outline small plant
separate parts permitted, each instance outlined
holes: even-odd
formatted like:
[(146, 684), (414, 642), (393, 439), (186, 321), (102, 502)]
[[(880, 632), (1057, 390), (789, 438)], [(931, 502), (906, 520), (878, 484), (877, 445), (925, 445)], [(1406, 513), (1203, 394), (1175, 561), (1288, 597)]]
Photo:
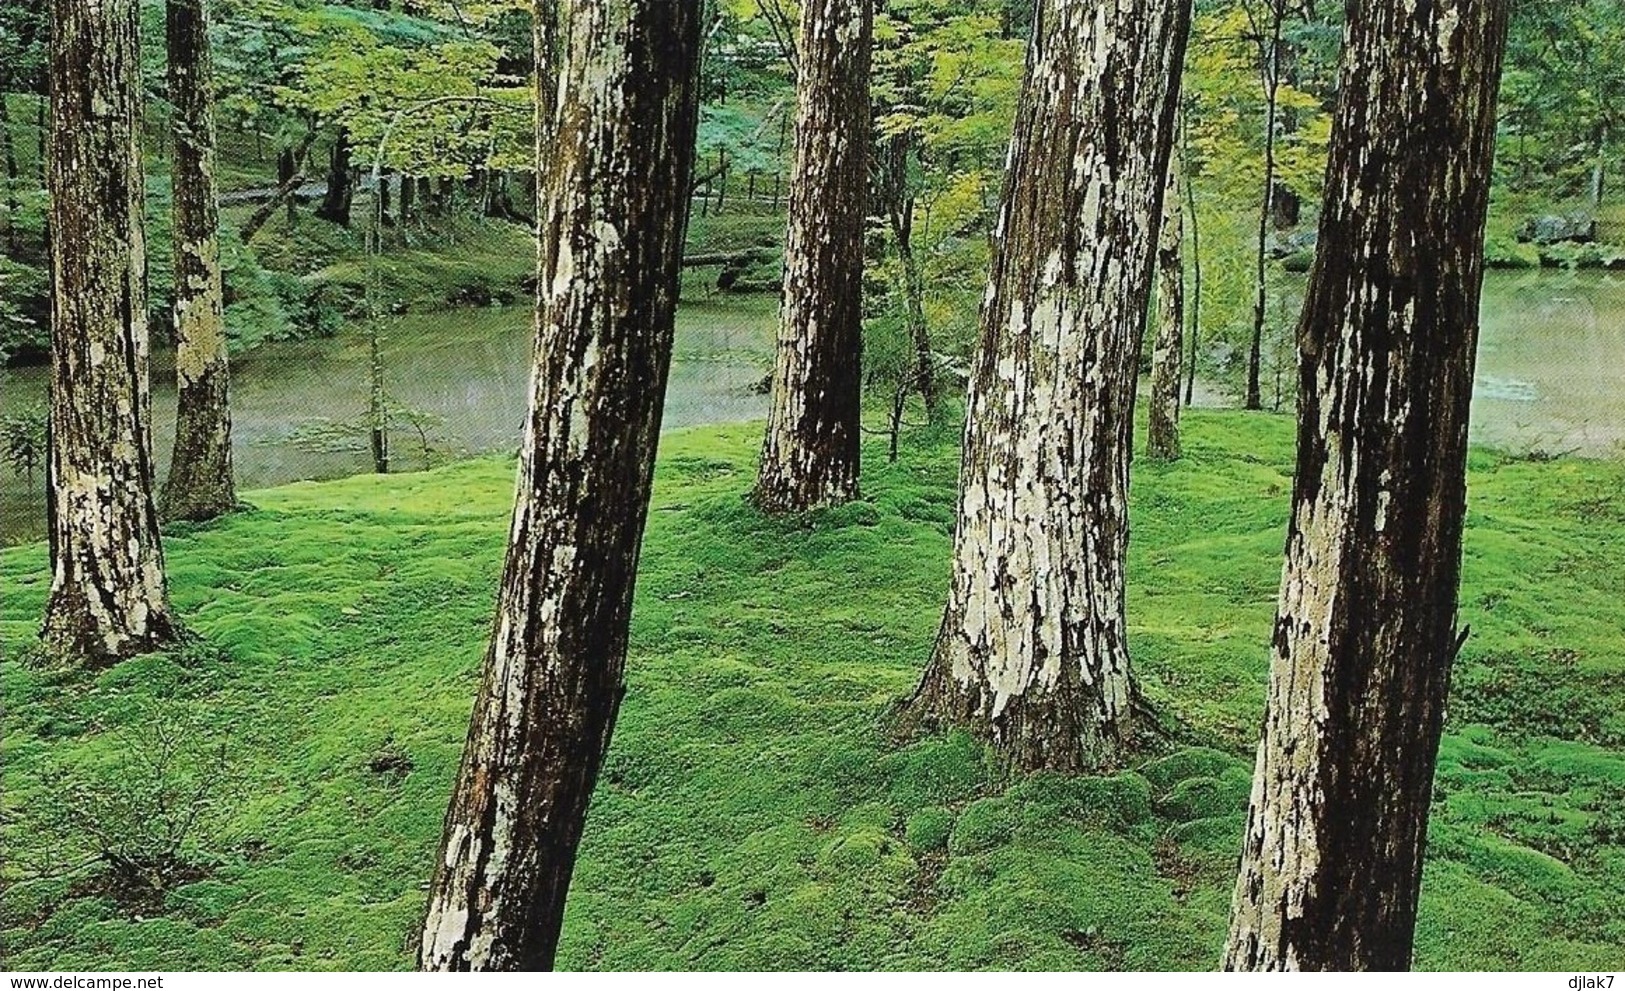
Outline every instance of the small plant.
[(32, 486), (35, 472), (43, 466), (46, 456), (46, 407), (40, 402), (0, 417), (0, 441), (4, 448), (4, 457), (17, 473), (24, 475)]
[[(370, 450), (372, 425), (364, 419), (341, 421), (324, 418), (313, 418), (303, 422), (288, 435), (288, 439), (304, 449), (319, 453), (364, 453)], [(437, 414), (391, 402), (387, 408), (386, 424), (405, 424), (415, 436), (423, 468), (432, 467), (449, 459), (455, 452), (440, 431), (445, 424), (445, 418)]]
[(225, 744), (215, 740), (199, 721), (155, 708), (134, 727), (111, 734), (116, 746), (106, 758), (50, 768), (46, 773), (41, 827), (57, 835), (72, 836), (88, 855), (84, 867), (101, 866), (100, 890), (131, 908), (160, 905), (165, 892), (207, 874), (208, 849), (215, 845), (227, 804), (225, 800), (230, 764)]

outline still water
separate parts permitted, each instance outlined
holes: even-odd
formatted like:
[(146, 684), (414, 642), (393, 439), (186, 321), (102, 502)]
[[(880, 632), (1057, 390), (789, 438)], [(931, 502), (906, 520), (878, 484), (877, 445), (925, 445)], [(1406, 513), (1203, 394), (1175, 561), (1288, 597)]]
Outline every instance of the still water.
[[(527, 404), (532, 341), (531, 314), (526, 306), (458, 309), (399, 318), (388, 323), (384, 339), (385, 382), (392, 406), (417, 412), (423, 435), (410, 423), (397, 418), (390, 431), (392, 470), (409, 471), (454, 458), (517, 449)], [(328, 339), (266, 344), (232, 361), (232, 397), (234, 456), (239, 489), (247, 491), (305, 479), (331, 479), (373, 470), (361, 433), (368, 409), (369, 351), (366, 336), (357, 328)], [(757, 388), (772, 364), (776, 302), (769, 297), (717, 297), (681, 305), (662, 427), (669, 429), (766, 417), (766, 398)], [(30, 482), (7, 465), (0, 467), (0, 545), (10, 545), (44, 537), (43, 482), (38, 473)], [(161, 480), (173, 445), (176, 404), (171, 353), (154, 354), (152, 379), (154, 448)], [(48, 368), (28, 367), (0, 371), (0, 413), (44, 401)]]
[[(1514, 450), (1625, 457), (1625, 277), (1614, 273), (1491, 272), (1486, 282), (1473, 418), (1474, 440)], [(391, 436), (394, 469), (413, 470), (431, 461), (516, 449), (527, 395), (531, 333), (528, 307), (512, 306), (409, 316), (391, 322), (385, 335), (388, 389), (395, 405), (420, 412), (430, 453), (411, 424), (397, 423)], [(332, 339), (267, 345), (234, 361), (233, 412), (239, 489), (251, 490), (297, 480), (334, 478), (370, 470), (370, 458), (354, 432), (364, 422), (368, 394), (367, 345), (364, 335), (352, 332)], [(767, 399), (756, 388), (771, 367), (776, 307), (770, 298), (717, 297), (684, 302), (679, 317), (663, 425), (668, 429), (765, 417)], [(38, 539), (43, 533), (43, 482), (37, 475), (31, 484), (8, 466), (0, 467), (0, 544)], [(161, 472), (174, 438), (174, 390), (168, 355), (159, 354), (154, 365), (154, 436)], [(11, 411), (44, 398), (45, 368), (0, 371), (0, 411)]]

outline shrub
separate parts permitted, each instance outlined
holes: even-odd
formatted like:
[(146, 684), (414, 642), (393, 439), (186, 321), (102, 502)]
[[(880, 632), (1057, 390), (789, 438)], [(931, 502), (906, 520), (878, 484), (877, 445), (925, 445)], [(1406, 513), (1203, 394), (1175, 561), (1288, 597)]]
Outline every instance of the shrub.
[(154, 707), (131, 729), (114, 731), (111, 751), (101, 758), (49, 768), (43, 778), (42, 827), (80, 842), (103, 869), (108, 892), (123, 901), (141, 903), (160, 901), (164, 893), (201, 875), (219, 836), (225, 812), (229, 762), (225, 745), (215, 740), (201, 721)]

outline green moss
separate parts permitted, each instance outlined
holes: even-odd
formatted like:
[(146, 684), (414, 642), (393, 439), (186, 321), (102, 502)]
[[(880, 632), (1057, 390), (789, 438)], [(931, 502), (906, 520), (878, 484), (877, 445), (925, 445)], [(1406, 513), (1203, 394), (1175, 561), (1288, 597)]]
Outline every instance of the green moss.
[(957, 820), (949, 838), (949, 852), (957, 856), (979, 853), (1007, 843), (1013, 835), (1017, 821), (1016, 810), (1009, 801), (1001, 798), (985, 798), (973, 802), (966, 807)]
[(989, 785), (993, 772), (990, 755), (970, 734), (956, 732), (947, 736), (924, 739), (884, 758), (880, 769), (892, 780), (891, 792), (899, 803), (906, 806), (959, 802), (975, 796)]
[[(862, 503), (789, 521), (765, 519), (746, 502), (759, 426), (696, 429), (663, 437), (633, 622), (625, 701), (588, 820), (560, 949), (570, 968), (1212, 968), (1222, 945), (1259, 718), (1292, 467), (1292, 425), (1286, 417), (1194, 411), (1185, 420), (1186, 459), (1135, 465), (1129, 601), (1131, 647), (1145, 691), (1188, 745), (1111, 776), (1010, 778), (963, 732), (895, 744), (887, 715), (915, 686), (935, 635), (946, 585), (957, 459), (952, 433), (907, 435), (898, 464), (869, 449)], [(48, 588), (45, 549), (37, 545), (0, 552), (0, 689), (6, 702), (0, 751), (0, 936), (16, 969), (406, 968), (475, 690), (512, 506), (512, 462), (485, 458), (423, 474), (355, 478), (249, 494), (256, 510), (166, 536), (173, 597), (202, 642), (90, 676), (25, 664)], [(1471, 626), (1441, 751), (1416, 956), (1422, 968), (1602, 969), (1625, 953), (1625, 726), (1625, 660), (1618, 589), (1625, 586), (1625, 465), (1576, 459), (1540, 464), (1474, 452), (1461, 621)], [(49, 765), (116, 766), (118, 741), (156, 710), (200, 714), (231, 733), (234, 799), (199, 879), (178, 887), (140, 920), (77, 878), (28, 878), (86, 842), (51, 809)]]
[(1028, 805), (1028, 818), (1044, 822), (1059, 817), (1077, 823), (1080, 827), (1126, 833), (1151, 820), (1151, 790), (1148, 780), (1132, 772), (1102, 777), (1072, 777), (1048, 773), (1032, 775), (1012, 788), (1007, 794), (1009, 798)]
[(955, 821), (954, 813), (940, 806), (929, 806), (918, 810), (909, 817), (906, 827), (905, 837), (911, 848), (918, 852), (931, 852), (946, 849)]
[(1248, 770), (1235, 755), (1206, 747), (1191, 747), (1181, 749), (1146, 764), (1139, 770), (1157, 792), (1165, 793), (1187, 779), (1202, 777), (1217, 777), (1237, 768)]

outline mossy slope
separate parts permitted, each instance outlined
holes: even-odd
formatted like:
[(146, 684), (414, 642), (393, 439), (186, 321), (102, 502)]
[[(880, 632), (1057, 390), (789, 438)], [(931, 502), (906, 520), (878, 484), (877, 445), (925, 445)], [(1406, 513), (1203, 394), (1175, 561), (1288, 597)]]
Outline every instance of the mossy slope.
[[(749, 425), (666, 436), (643, 560), (626, 702), (590, 817), (560, 958), (570, 968), (1209, 968), (1218, 960), (1246, 796), (1289, 489), (1291, 428), (1285, 419), (1232, 412), (1191, 415), (1184, 462), (1136, 465), (1131, 607), (1135, 660), (1178, 741), (1108, 778), (1003, 780), (978, 746), (958, 736), (894, 745), (880, 729), (888, 706), (911, 689), (932, 640), (946, 580), (956, 456), (949, 442), (909, 451), (896, 467), (871, 451), (863, 502), (792, 523), (763, 520), (744, 504), (757, 437)], [(512, 493), (512, 463), (484, 459), (429, 473), (291, 486), (250, 496), (257, 508), (214, 526), (175, 532), (167, 540), (174, 596), (191, 625), (219, 649), (137, 659), (98, 677), (56, 674), (22, 665), (47, 588), (40, 546), (3, 554), (5, 893), (0, 915), (7, 965), (18, 969), (405, 968), (476, 682)], [(1625, 466), (1598, 462), (1516, 463), (1475, 454), (1462, 618), (1472, 625), (1443, 749), (1418, 949), (1419, 967), (1586, 970), (1625, 958), (1625, 651), (1619, 590), (1625, 587)], [(120, 733), (154, 711), (201, 714), (232, 751), (234, 810), (210, 842), (211, 876), (171, 892), (160, 912), (133, 913), (72, 880), (23, 877), (48, 857), (46, 768), (111, 760)], [(382, 752), (408, 759), (386, 774), (373, 770)]]

